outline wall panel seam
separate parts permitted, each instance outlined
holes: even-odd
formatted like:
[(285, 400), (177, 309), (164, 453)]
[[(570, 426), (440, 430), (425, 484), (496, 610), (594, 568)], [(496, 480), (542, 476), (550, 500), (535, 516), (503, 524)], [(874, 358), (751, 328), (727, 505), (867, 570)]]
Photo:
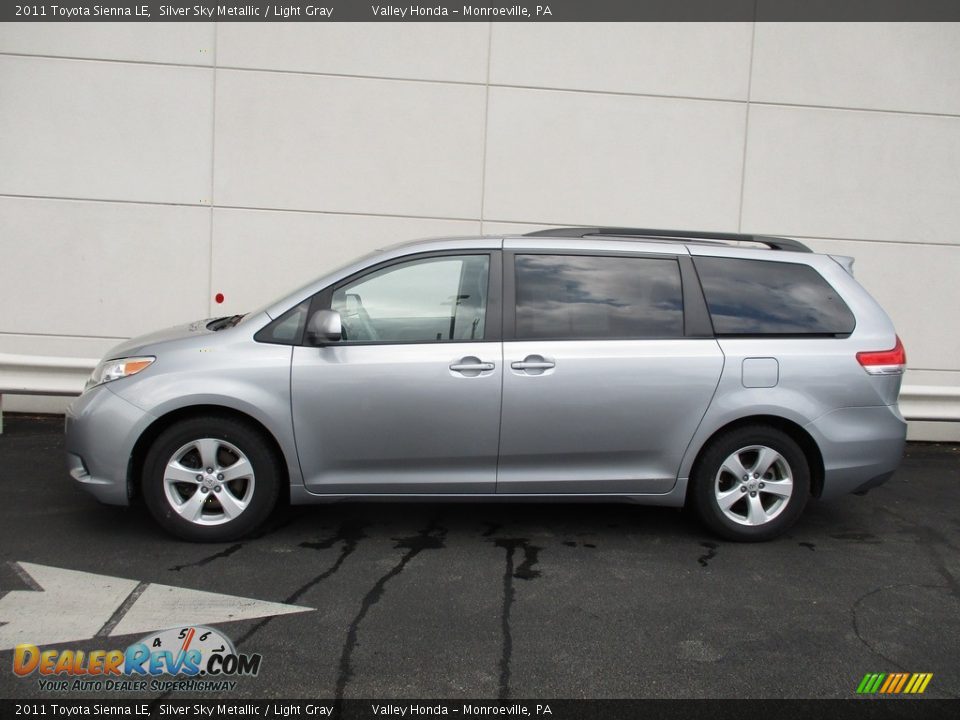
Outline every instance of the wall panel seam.
[(207, 300), (208, 314), (213, 315), (213, 278), (214, 270), (213, 265), (214, 251), (213, 247), (214, 239), (214, 216), (215, 194), (216, 142), (217, 85), (217, 75), (219, 22), (215, 22), (213, 37), (213, 73), (211, 90), (212, 94), (211, 103), (210, 164), (209, 217), (208, 250), (208, 287)]
[[(212, 210), (216, 209), (255, 212), (294, 213), (358, 217), (389, 218), (474, 223), (482, 222), (480, 217), (441, 216), (367, 212), (248, 206), (216, 204), (211, 206), (198, 204), (153, 201), (30, 195), (5, 193), (0, 193), (0, 198), (63, 202), (115, 203), (120, 204), (169, 207), (180, 207)], [(845, 242), (874, 243), (910, 246), (927, 246), (951, 248), (960, 248), (960, 243), (925, 241), (802, 235), (782, 232), (754, 230), (755, 234), (775, 234), (801, 240), (815, 240)], [(571, 224), (554, 221), (536, 220), (524, 220), (497, 218), (483, 218), (484, 223), (538, 226), (571, 226)], [(690, 230), (711, 230), (697, 227)]]
[(56, 196), (48, 196), (0, 193), (0, 198), (20, 199), (65, 202), (81, 202), (194, 208), (199, 209), (216, 209), (258, 212), (297, 213), (329, 215), (431, 220), (478, 223), (480, 218), (475, 216), (469, 217), (418, 215), (406, 214), (307, 209), (297, 208), (282, 208), (228, 205), (221, 204), (207, 205), (196, 203), (183, 203), (137, 200), (129, 200)]
[(123, 341), (129, 339), (129, 336), (113, 336), (91, 335), (82, 335), (36, 332), (6, 331), (0, 331), (0, 337), (23, 337), (32, 338), (36, 337), (51, 338), (80, 339)]
[[(342, 73), (329, 73), (271, 68), (258, 68), (218, 65), (219, 70), (297, 75), (319, 77), (460, 86), (483, 88), (496, 88), (550, 92), (576, 93), (588, 95), (602, 95), (699, 102), (726, 103), (744, 105), (749, 104), (747, 99), (606, 90), (597, 90), (576, 87), (572, 88), (503, 83), (489, 83), (477, 81), (420, 78)], [(960, 119), (960, 113), (945, 113), (887, 108), (874, 108), (806, 103), (795, 103), (766, 100), (750, 100), (749, 103), (756, 106), (843, 111), (863, 113), (952, 118)], [(108, 59), (5, 52), (0, 51), (0, 56), (121, 64), (213, 70), (214, 66), (204, 65)]]
[(738, 209), (738, 232), (742, 232), (742, 226), (745, 191), (745, 185), (747, 166), (750, 112), (751, 107), (750, 102), (751, 98), (753, 67), (756, 33), (757, 0), (754, 1), (754, 21), (751, 26), (751, 39), (747, 73), (748, 77), (744, 125), (742, 153), (741, 160), (740, 195)]
[(489, 128), (490, 104), (490, 77), (493, 29), (494, 25), (491, 21), (488, 25), (488, 33), (487, 56), (485, 91), (484, 116), (482, 152), (481, 177), (480, 220), (480, 234), (484, 234), (484, 226), (485, 204), (487, 165), (488, 159), (487, 148)]

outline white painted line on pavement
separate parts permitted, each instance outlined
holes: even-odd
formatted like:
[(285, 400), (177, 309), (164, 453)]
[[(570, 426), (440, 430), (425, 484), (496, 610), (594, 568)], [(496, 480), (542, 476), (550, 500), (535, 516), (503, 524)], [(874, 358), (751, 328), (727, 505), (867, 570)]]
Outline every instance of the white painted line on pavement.
[(0, 650), (10, 649), (21, 643), (51, 644), (94, 637), (125, 599), (138, 585), (137, 581), (27, 563), (18, 563), (43, 591), (25, 590), (10, 591), (0, 599), (0, 621), (7, 623), (0, 628)]
[(271, 602), (157, 584), (150, 584), (111, 632), (111, 636), (148, 632), (161, 628), (211, 624), (262, 617), (304, 612), (314, 608)]
[(126, 634), (143, 633), (172, 627), (229, 622), (239, 620), (309, 611), (314, 608), (277, 603), (158, 584), (146, 584), (133, 580), (22, 562), (17, 569), (31, 580), (36, 590), (13, 590), (0, 597), (0, 650), (10, 649), (21, 643), (47, 645), (88, 639), (108, 634), (112, 637)]

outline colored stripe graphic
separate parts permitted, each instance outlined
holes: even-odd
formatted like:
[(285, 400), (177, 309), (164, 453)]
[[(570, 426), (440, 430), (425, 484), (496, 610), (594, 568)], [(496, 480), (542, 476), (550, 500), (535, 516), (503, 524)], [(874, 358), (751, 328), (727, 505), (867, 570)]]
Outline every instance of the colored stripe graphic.
[(924, 693), (933, 676), (933, 673), (866, 673), (856, 689), (856, 694), (920, 694)]
[(913, 686), (910, 692), (913, 694), (918, 694), (924, 691), (932, 675), (928, 673), (921, 673), (916, 675), (916, 680), (912, 683)]
[(892, 694), (899, 693), (903, 688), (909, 677), (909, 673), (897, 673), (892, 676), (893, 680), (890, 684), (889, 687), (885, 692)]
[(878, 673), (867, 673), (864, 677), (857, 689), (857, 693), (864, 694), (872, 694), (876, 692), (884, 678), (886, 674)]
[(901, 673), (891, 673), (878, 692), (887, 694), (892, 693), (901, 679)]
[(908, 673), (900, 673), (900, 677), (899, 681), (896, 686), (891, 692), (900, 693), (905, 684), (908, 678)]

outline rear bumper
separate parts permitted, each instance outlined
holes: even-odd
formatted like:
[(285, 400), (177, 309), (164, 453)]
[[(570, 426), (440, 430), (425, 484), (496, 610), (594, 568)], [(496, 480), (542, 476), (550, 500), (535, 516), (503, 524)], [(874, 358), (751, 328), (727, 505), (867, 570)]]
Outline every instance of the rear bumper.
[(823, 456), (825, 474), (821, 497), (826, 499), (853, 492), (864, 492), (885, 482), (901, 463), (906, 437), (907, 426), (896, 405), (840, 409), (830, 412), (807, 425), (806, 429), (816, 442)]
[(118, 396), (104, 385), (87, 391), (71, 404), (66, 412), (65, 439), (68, 472), (77, 483), (103, 503), (115, 505), (129, 505), (132, 490), (128, 486), (128, 472), (130, 459), (137, 439), (154, 418)]

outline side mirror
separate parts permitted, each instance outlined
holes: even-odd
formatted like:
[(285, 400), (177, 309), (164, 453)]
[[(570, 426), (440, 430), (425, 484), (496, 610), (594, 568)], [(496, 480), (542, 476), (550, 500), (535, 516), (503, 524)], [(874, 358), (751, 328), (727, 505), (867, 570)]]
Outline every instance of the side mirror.
[(342, 336), (342, 325), (340, 313), (333, 310), (325, 309), (317, 311), (310, 319), (306, 331), (306, 340), (313, 345), (320, 345), (341, 340)]

